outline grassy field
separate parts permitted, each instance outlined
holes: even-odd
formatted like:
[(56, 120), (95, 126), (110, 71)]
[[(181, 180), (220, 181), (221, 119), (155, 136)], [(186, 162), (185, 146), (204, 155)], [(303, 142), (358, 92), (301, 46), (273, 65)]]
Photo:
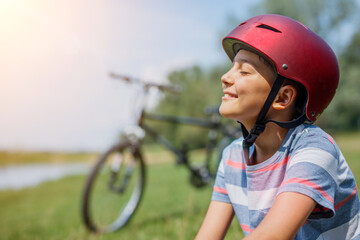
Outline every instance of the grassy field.
[[(195, 189), (188, 184), (188, 174), (183, 168), (174, 166), (173, 164), (164, 163), (150, 166), (148, 170), (148, 183), (143, 201), (134, 218), (125, 229), (115, 233), (106, 235), (89, 235), (81, 223), (80, 210), (81, 193), (85, 177), (70, 177), (54, 182), (48, 182), (36, 187), (17, 191), (10, 191), (0, 192), (0, 233), (1, 239), (60, 239), (147, 239), (193, 239), (201, 223), (210, 199), (211, 188)], [(234, 225), (229, 235), (233, 238), (242, 236), (238, 225), (234, 221)]]
[[(141, 205), (137, 213), (130, 223), (126, 228), (115, 233), (104, 235), (97, 235), (89, 234), (81, 223), (80, 212), (81, 193), (85, 178), (81, 176), (68, 177), (57, 181), (47, 182), (35, 187), (16, 191), (0, 191), (0, 239), (49, 239), (70, 240), (87, 239), (91, 240), (104, 239), (193, 239), (202, 221), (210, 200), (211, 188), (195, 189), (188, 182), (188, 172), (182, 167), (176, 166), (168, 160), (168, 156), (155, 149), (151, 155), (152, 159), (156, 155), (156, 161), (149, 165), (147, 175), (148, 179), (146, 191)], [(335, 136), (337, 142), (343, 150), (345, 156), (360, 186), (360, 133)], [(16, 163), (22, 163), (24, 159), (32, 159), (25, 162), (37, 162), (36, 154), (16, 153), (0, 153), (0, 160), (1, 164)], [(37, 153), (45, 160), (47, 155), (54, 160), (62, 162), (74, 161), (78, 159), (76, 155), (48, 154)], [(226, 239), (239, 239), (243, 236), (236, 220), (234, 220)], [(96, 157), (92, 154), (78, 154), (80, 161), (92, 161)], [(7, 156), (7, 161), (2, 157)]]

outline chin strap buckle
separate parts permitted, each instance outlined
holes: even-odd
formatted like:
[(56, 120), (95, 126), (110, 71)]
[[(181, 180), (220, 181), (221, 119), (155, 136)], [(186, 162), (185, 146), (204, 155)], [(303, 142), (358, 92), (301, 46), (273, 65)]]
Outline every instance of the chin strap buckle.
[(244, 143), (243, 145), (248, 148), (252, 145), (253, 145), (258, 136), (265, 130), (265, 124), (260, 124), (256, 123), (254, 127), (251, 130), (248, 136), (244, 139)]

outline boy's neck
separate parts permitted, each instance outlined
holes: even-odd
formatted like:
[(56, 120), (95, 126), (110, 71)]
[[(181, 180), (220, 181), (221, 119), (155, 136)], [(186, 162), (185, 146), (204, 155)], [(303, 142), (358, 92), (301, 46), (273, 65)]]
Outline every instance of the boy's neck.
[(255, 142), (255, 149), (252, 160), (254, 165), (263, 162), (268, 159), (276, 153), (281, 146), (286, 137), (287, 133), (288, 133), (289, 129), (282, 128), (277, 125), (272, 123), (268, 123), (266, 127), (264, 132), (261, 134), (259, 136)]

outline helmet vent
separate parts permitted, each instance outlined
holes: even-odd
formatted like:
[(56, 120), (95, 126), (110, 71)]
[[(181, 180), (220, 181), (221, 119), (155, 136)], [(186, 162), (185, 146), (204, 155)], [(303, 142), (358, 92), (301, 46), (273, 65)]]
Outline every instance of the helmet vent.
[(276, 32), (280, 33), (282, 32), (270, 26), (263, 24), (261, 24), (256, 27), (258, 28), (262, 28), (270, 30)]

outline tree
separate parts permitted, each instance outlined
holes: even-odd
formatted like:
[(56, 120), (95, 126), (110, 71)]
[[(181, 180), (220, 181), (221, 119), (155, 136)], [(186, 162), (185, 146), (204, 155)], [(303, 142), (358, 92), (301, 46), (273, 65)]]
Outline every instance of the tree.
[(329, 110), (326, 114), (326, 126), (336, 130), (349, 130), (360, 129), (360, 104), (359, 106), (360, 98), (360, 86), (359, 82), (360, 76), (360, 71), (359, 67), (360, 63), (360, 30), (355, 34), (354, 34), (350, 43), (345, 49), (341, 55), (340, 58), (341, 79), (339, 85), (338, 90), (335, 96), (333, 104), (329, 105)]

